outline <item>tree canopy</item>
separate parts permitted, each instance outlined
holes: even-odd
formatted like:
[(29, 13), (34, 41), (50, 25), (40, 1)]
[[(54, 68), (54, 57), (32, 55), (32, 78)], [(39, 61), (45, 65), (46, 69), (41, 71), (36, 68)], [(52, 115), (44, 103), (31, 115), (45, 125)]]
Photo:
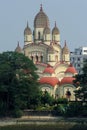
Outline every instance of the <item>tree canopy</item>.
[(10, 111), (16, 109), (22, 109), (29, 108), (31, 104), (31, 100), (37, 97), (37, 95), (39, 92), (39, 85), (37, 81), (38, 77), (37, 73), (36, 75), (36, 70), (37, 70), (35, 66), (31, 60), (27, 57), (22, 54), (14, 52), (4, 52), (0, 54), (0, 105), (1, 103), (0, 108), (1, 112), (4, 111), (2, 112)]
[(87, 59), (85, 62), (84, 60), (84, 65), (82, 71), (82, 73), (75, 76), (74, 84), (77, 88), (77, 90), (75, 92), (76, 99), (81, 99), (81, 101), (86, 101), (87, 99)]

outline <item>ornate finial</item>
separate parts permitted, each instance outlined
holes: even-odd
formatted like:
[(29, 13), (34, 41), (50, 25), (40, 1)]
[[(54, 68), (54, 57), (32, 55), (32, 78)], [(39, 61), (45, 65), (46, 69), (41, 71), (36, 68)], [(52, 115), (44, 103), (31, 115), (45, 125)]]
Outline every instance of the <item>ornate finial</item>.
[(65, 41), (65, 47), (66, 45), (66, 39)]
[(40, 6), (40, 11), (43, 11), (42, 4)]
[(55, 28), (56, 26), (56, 20), (55, 22)]
[(19, 48), (19, 42), (18, 40), (18, 45), (17, 45)]
[(28, 27), (28, 20), (27, 22), (27, 29)]

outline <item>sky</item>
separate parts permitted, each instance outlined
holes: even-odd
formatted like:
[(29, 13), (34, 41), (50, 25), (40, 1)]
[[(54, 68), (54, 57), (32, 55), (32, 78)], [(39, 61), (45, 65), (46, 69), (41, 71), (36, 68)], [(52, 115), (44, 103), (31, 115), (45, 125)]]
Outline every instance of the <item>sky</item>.
[(66, 40), (68, 48), (71, 50), (69, 51), (74, 51), (74, 49), (83, 46), (87, 46), (87, 0), (0, 0), (0, 52), (9, 51), (14, 51), (17, 45), (18, 41), (19, 41), (21, 47), (23, 48), (24, 42), (24, 30), (28, 20), (29, 26), (33, 31), (34, 19), (36, 15), (39, 11), (40, 9), (40, 5), (42, 4), (44, 12), (46, 13), (49, 18), (51, 31), (53, 29), (55, 21), (56, 21), (57, 27), (59, 28), (60, 32), (61, 45), (63, 48), (64, 44), (65, 39)]

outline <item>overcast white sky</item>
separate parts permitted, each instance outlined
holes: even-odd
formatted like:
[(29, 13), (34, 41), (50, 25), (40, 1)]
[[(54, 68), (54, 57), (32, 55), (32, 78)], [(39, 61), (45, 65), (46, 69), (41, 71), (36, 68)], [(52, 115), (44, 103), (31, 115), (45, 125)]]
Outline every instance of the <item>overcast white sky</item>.
[(87, 46), (87, 0), (0, 0), (0, 52), (13, 50), (16, 48), (18, 40), (20, 42), (20, 46), (23, 47), (24, 43), (24, 38), (23, 36), (24, 30), (26, 26), (27, 20), (28, 20), (30, 28), (33, 29), (33, 23), (35, 16), (39, 11), (40, 7), (40, 3), (41, 4), (43, 5), (43, 9), (46, 14), (47, 14), (48, 18), (49, 16), (51, 31), (54, 26), (54, 24), (55, 20), (60, 31), (61, 43), (62, 48), (64, 44), (65, 39), (67, 42), (67, 44), (70, 50), (71, 51), (72, 51), (76, 48), (80, 47), (81, 46)]

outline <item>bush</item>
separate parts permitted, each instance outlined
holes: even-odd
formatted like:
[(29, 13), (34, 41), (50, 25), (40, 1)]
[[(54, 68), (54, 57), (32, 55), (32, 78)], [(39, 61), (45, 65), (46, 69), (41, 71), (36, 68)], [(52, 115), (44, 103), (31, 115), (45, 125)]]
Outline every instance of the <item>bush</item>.
[(59, 98), (56, 100), (56, 104), (67, 104), (68, 102), (69, 101), (65, 98)]
[(67, 107), (66, 111), (65, 116), (74, 117), (75, 116), (79, 116), (79, 114), (80, 114), (82, 110), (82, 106), (80, 102), (70, 102), (67, 106)]
[(63, 116), (66, 111), (66, 105), (64, 104), (58, 104), (58, 105), (54, 107), (54, 111), (55, 110), (57, 115), (59, 115)]
[(16, 118), (18, 118), (22, 116), (23, 115), (23, 111), (19, 109), (14, 109), (16, 110), (12, 111), (12, 116)]
[(7, 106), (5, 102), (0, 101), (0, 117), (6, 116), (7, 114)]
[(48, 111), (46, 110), (50, 111), (53, 110), (53, 106), (46, 105), (44, 106), (38, 106), (36, 109), (36, 110), (41, 111), (45, 110)]
[(85, 109), (81, 111), (81, 116), (86, 117), (87, 117), (87, 109)]

